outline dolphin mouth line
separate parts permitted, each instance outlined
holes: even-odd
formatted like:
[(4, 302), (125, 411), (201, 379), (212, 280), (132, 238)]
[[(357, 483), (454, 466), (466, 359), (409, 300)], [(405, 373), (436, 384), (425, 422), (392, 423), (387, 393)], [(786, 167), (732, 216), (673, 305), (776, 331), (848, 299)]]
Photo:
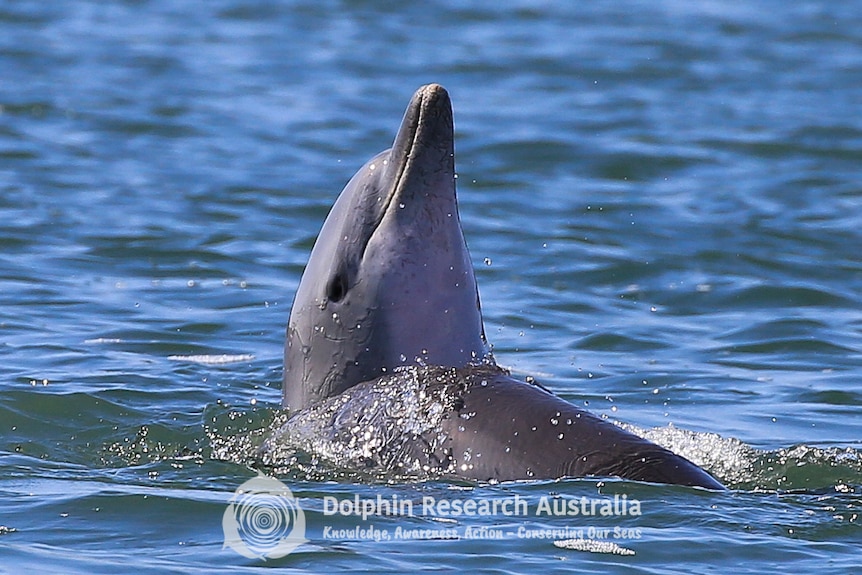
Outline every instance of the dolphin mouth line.
[[(384, 160), (384, 165), (388, 162), (393, 162), (392, 153), (398, 153), (399, 170), (375, 226), (375, 230), (379, 228), (380, 224), (389, 212), (396, 197), (403, 197), (403, 192), (405, 176), (409, 173), (414, 163), (417, 153), (417, 148), (422, 140), (423, 129), (428, 123), (429, 108), (434, 100), (443, 90), (442, 86), (434, 83), (426, 86), (417, 94), (418, 98), (412, 104), (407, 112), (404, 124), (401, 126), (401, 130), (407, 130), (407, 140), (409, 145), (397, 148), (393, 145), (390, 152), (390, 157)], [(396, 144), (401, 139), (400, 130), (395, 139)]]
[[(425, 118), (425, 105), (427, 97), (424, 90), (415, 108), (418, 108), (418, 114), (415, 120), (405, 127), (410, 131), (409, 145), (400, 155), (399, 160), (399, 170), (392, 189), (381, 213), (381, 221), (389, 209), (396, 196), (400, 196), (403, 188), (403, 184), (405, 176), (408, 172), (414, 158), (419, 134)], [(400, 151), (393, 147), (392, 151), (396, 152)], [(392, 161), (390, 152), (390, 158), (384, 161)], [(411, 109), (411, 113), (415, 110)]]

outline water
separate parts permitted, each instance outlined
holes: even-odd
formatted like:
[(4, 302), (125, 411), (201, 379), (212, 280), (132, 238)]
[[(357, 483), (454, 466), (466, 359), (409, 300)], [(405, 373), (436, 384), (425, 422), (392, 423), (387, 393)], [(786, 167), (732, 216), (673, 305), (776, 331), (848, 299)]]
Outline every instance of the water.
[[(425, 568), (494, 573), (555, 571), (664, 573), (785, 571), (846, 574), (862, 562), (859, 513), (862, 506), (862, 283), (860, 206), (862, 19), (856, 3), (619, 2), (612, 7), (521, 3), (214, 2), (14, 2), (0, 6), (0, 506), (0, 572), (258, 572), (274, 565), (287, 572), (413, 572)], [(630, 425), (702, 463), (732, 488), (727, 494), (592, 479), (495, 485), (394, 481), (298, 462), (283, 478), (306, 512), (308, 542), (281, 559), (253, 560), (223, 548), (222, 516), (237, 487), (254, 476), (232, 434), (260, 428), (277, 416), (284, 324), (306, 257), (328, 208), (349, 176), (370, 156), (389, 145), (412, 90), (432, 80), (446, 85), (455, 103), (460, 207), (480, 286), (487, 330), (498, 360), (519, 375), (531, 374), (568, 400)], [(559, 548), (550, 539), (387, 541), (324, 538), (325, 525), (349, 529), (361, 520), (324, 514), (324, 498), (525, 498), (533, 511), (543, 497), (602, 498), (617, 494), (641, 501), (642, 515), (622, 517), (371, 517), (378, 528), (588, 528), (595, 540), (618, 543), (634, 556)], [(640, 537), (599, 537), (615, 527), (633, 529)]]

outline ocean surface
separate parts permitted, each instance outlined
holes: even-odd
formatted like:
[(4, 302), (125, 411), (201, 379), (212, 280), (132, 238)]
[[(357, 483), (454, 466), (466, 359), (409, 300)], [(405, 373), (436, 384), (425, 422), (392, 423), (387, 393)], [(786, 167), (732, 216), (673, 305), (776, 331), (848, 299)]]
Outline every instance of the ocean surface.
[[(0, 3), (0, 573), (537, 573), (852, 573), (862, 565), (862, 15), (858, 2), (696, 1), (550, 2), (170, 1), (18, 1)], [(303, 460), (277, 474), (304, 515), (304, 542), (283, 557), (245, 557), (225, 542), (225, 524), (239, 487), (258, 473), (247, 455), (249, 438), (279, 417), (284, 331), (295, 289), (323, 218), (346, 181), (369, 157), (390, 145), (412, 91), (429, 81), (444, 84), (454, 100), (460, 215), (476, 269), (486, 325), (497, 359), (518, 377), (531, 376), (566, 399), (645, 434), (705, 467), (731, 488), (725, 493), (593, 478), (489, 484), (372, 477)], [(419, 501), (525, 501), (526, 515), (420, 513)], [(544, 501), (611, 501), (615, 497), (639, 502), (640, 514), (538, 513)], [(330, 503), (378, 499), (416, 502), (416, 514), (331, 514)], [(451, 539), (418, 536), (437, 529), (451, 530)]]

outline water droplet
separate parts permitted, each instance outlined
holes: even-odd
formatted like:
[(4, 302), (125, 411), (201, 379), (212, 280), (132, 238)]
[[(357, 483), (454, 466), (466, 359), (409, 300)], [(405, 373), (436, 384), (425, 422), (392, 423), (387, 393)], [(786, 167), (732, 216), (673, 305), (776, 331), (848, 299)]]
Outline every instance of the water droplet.
[(485, 265), (489, 266), (493, 263), (492, 262), (491, 258), (487, 257), (485, 257), (484, 260)]
[(563, 440), (564, 439), (564, 435), (563, 433), (559, 433), (557, 437), (558, 437), (559, 440)]

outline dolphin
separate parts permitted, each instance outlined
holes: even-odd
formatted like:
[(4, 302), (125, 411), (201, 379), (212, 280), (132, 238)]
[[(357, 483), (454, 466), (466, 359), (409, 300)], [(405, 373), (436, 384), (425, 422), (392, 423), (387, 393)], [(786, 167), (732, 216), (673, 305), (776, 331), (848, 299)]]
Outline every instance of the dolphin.
[(484, 331), (477, 285), (459, 218), (455, 185), (453, 116), (449, 95), (441, 85), (424, 85), (413, 95), (391, 149), (378, 154), (361, 168), (342, 191), (322, 226), (297, 290), (286, 332), (282, 405), (289, 410), (290, 419), (263, 443), (264, 459), (277, 457), (279, 443), (301, 444), (332, 459), (337, 465), (387, 471), (426, 472), (480, 481), (596, 476), (720, 489), (723, 485), (690, 461), (567, 402), (531, 380), (519, 381), (496, 363)]
[(490, 358), (490, 350), (485, 336), (473, 268), (461, 228), (455, 194), (453, 120), (448, 93), (437, 85), (420, 88), (412, 99), (392, 148), (375, 156), (358, 171), (336, 200), (317, 238), (293, 302), (287, 330), (284, 360), (283, 406), (297, 411), (364, 381), (372, 380), (401, 365), (414, 364), (460, 366)]

